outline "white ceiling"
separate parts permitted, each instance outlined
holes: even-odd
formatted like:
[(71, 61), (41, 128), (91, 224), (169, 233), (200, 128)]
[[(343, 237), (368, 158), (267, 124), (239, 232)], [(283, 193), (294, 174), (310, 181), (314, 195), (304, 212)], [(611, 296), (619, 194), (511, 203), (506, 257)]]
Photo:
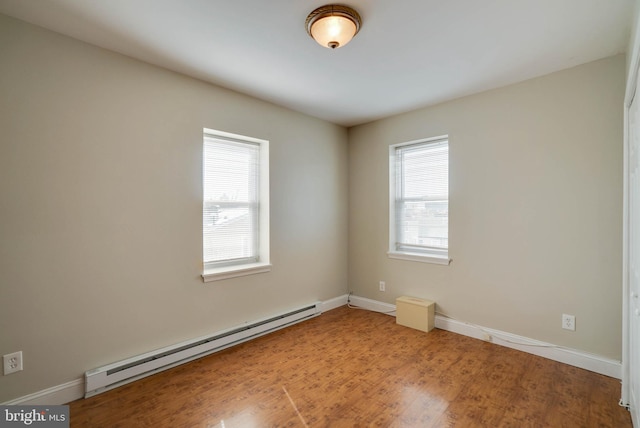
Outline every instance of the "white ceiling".
[(0, 12), (96, 45), (345, 126), (350, 126), (538, 76), (626, 51), (630, 30), (634, 0), (348, 0), (341, 2), (358, 10), (363, 20), (362, 30), (350, 44), (334, 51), (318, 46), (305, 32), (304, 21), (310, 11), (329, 2), (323, 0), (0, 0)]

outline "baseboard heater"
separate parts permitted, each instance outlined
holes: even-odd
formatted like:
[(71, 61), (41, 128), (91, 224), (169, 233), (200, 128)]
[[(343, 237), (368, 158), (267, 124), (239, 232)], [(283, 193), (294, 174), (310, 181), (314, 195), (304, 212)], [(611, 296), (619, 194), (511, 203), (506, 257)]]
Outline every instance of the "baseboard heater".
[(269, 333), (319, 315), (321, 314), (320, 302), (279, 315), (216, 333), (214, 335), (202, 337), (164, 348), (91, 370), (85, 373), (85, 398), (87, 398), (139, 379), (162, 371)]

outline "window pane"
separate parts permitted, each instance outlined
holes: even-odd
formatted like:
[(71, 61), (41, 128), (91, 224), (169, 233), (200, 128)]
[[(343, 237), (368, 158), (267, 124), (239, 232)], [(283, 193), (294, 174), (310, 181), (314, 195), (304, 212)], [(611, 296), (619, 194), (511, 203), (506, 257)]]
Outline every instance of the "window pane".
[(397, 217), (400, 224), (399, 249), (408, 246), (412, 246), (417, 248), (424, 247), (437, 248), (444, 249), (448, 248), (448, 201), (431, 201), (427, 202), (421, 201), (410, 201), (399, 203), (399, 212)]
[(247, 205), (226, 207), (211, 202), (205, 209), (203, 229), (204, 235), (204, 261), (208, 262), (249, 258), (253, 257), (256, 253), (254, 236), (256, 232), (254, 214), (256, 210)]
[(414, 148), (409, 150), (404, 150), (400, 157), (402, 164), (401, 189), (403, 198), (434, 199), (448, 199), (448, 146), (440, 146), (433, 148), (424, 147), (424, 146), (418, 149)]
[(258, 220), (259, 207), (258, 203), (259, 175), (259, 145), (205, 136), (204, 144), (203, 187), (204, 198), (203, 211), (203, 251), (205, 266), (232, 264), (244, 262), (253, 262), (258, 260)]
[(448, 140), (433, 141), (396, 146), (394, 151), (395, 161), (395, 208), (393, 213), (395, 228), (395, 241), (391, 247), (396, 251), (422, 253), (441, 256), (447, 254), (448, 242)]

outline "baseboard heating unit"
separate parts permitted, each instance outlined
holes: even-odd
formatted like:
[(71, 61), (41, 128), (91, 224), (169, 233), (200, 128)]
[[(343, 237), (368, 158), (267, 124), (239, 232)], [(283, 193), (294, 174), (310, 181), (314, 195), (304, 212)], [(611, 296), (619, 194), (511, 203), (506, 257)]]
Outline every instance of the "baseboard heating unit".
[(164, 348), (85, 372), (85, 399), (125, 384), (230, 347), (235, 345), (317, 316), (321, 314), (321, 305), (319, 302), (286, 313), (216, 333), (210, 336), (202, 337)]

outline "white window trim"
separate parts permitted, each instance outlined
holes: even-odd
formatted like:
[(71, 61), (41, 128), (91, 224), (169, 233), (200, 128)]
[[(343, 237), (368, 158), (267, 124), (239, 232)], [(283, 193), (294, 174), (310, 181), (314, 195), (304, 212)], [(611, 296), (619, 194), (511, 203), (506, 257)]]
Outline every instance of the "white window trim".
[(209, 282), (223, 280), (243, 276), (251, 275), (270, 271), (272, 265), (268, 263), (251, 263), (253, 264), (248, 264), (224, 267), (223, 268), (209, 269), (202, 273), (203, 282)]
[(443, 265), (448, 265), (451, 263), (452, 259), (448, 257), (438, 257), (431, 255), (427, 255), (416, 253), (408, 253), (393, 251), (387, 252), (389, 258), (394, 259), (412, 261)]
[(259, 248), (258, 252), (260, 260), (256, 263), (243, 264), (204, 269), (201, 275), (204, 283), (249, 275), (267, 272), (271, 271), (270, 256), (270, 237), (269, 228), (270, 222), (269, 215), (270, 211), (269, 206), (269, 141), (251, 137), (207, 128), (203, 128), (203, 134), (253, 143), (260, 145), (260, 207)]
[(395, 210), (396, 177), (395, 170), (395, 149), (398, 147), (422, 143), (435, 142), (439, 140), (446, 140), (450, 142), (448, 134), (424, 139), (414, 140), (389, 146), (389, 249), (387, 253), (389, 258), (394, 259), (444, 265), (449, 265), (452, 260), (448, 255), (450, 250), (447, 248), (447, 255), (440, 256), (432, 254), (415, 253), (398, 251), (395, 247), (396, 239)]

